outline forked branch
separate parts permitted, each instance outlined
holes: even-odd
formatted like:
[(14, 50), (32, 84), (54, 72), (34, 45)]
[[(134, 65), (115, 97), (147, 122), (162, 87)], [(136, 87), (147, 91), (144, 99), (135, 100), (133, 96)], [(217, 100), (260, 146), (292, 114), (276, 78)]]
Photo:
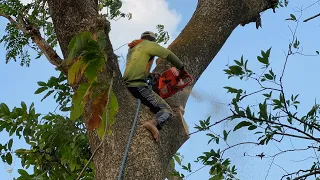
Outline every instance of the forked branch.
[[(1, 16), (5, 18), (18, 29), (22, 31), (25, 35), (29, 35), (33, 41), (39, 48), (46, 57), (50, 63), (54, 65), (64, 72), (66, 75), (67, 71), (62, 65), (63, 61), (56, 52), (43, 37), (42, 37), (38, 27), (37, 27), (29, 22), (27, 23), (29, 24), (21, 24), (19, 23), (14, 19), (10, 16), (3, 13), (0, 13), (0, 17)], [(19, 18), (23, 18), (22, 16)], [(21, 21), (24, 22), (26, 21)]]

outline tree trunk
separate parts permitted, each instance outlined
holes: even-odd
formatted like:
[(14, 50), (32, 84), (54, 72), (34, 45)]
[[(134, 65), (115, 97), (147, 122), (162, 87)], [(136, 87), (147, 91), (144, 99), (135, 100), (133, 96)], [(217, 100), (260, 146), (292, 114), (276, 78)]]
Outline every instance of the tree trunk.
[[(72, 37), (79, 32), (89, 30), (94, 34), (102, 29), (104, 29), (108, 39), (106, 51), (108, 55), (108, 65), (112, 70), (116, 72), (113, 89), (117, 97), (119, 104), (119, 111), (116, 116), (116, 121), (113, 127), (113, 133), (107, 137), (103, 147), (97, 153), (94, 158), (95, 172), (95, 178), (100, 180), (113, 180), (118, 178), (121, 162), (124, 156), (125, 148), (136, 111), (137, 105), (137, 100), (132, 97), (127, 90), (122, 80), (116, 57), (113, 52), (112, 46), (108, 37), (109, 29), (109, 23), (98, 15), (97, 0), (48, 0), (50, 11), (59, 43), (65, 59), (68, 53), (68, 44)], [(185, 62), (187, 69), (194, 78), (196, 82), (235, 28), (240, 24), (246, 23), (263, 11), (272, 7), (272, 0), (199, 0), (197, 8), (190, 21), (178, 37), (169, 47), (173, 52)], [(156, 180), (160, 180), (165, 178), (168, 163), (173, 155), (183, 144), (189, 137), (187, 128), (183, 118), (180, 114), (176, 112), (173, 117), (168, 121), (160, 132), (161, 143), (156, 143), (151, 139), (151, 135), (140, 125), (145, 121), (151, 119), (154, 115), (143, 105), (139, 114), (139, 122), (136, 128), (133, 139), (130, 146), (130, 150), (123, 179)], [(181, 92), (166, 101), (174, 108), (180, 105), (184, 106), (190, 94)], [(95, 132), (91, 131), (88, 133), (90, 144), (92, 152), (100, 142)], [(158, 60), (156, 71), (160, 71), (165, 70), (168, 65), (164, 60)], [(107, 79), (111, 77), (111, 72), (109, 70), (99, 74), (100, 79)], [(90, 112), (86, 111), (83, 117), (88, 117)], [(188, 87), (191, 90), (193, 86)]]

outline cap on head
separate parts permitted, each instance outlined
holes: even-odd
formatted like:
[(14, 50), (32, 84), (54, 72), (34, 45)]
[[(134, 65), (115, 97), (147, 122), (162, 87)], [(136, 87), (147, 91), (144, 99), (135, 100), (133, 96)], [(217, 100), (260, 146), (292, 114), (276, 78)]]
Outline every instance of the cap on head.
[(141, 34), (141, 39), (146, 39), (152, 41), (156, 41), (156, 36), (153, 32), (149, 31), (145, 31), (145, 32)]

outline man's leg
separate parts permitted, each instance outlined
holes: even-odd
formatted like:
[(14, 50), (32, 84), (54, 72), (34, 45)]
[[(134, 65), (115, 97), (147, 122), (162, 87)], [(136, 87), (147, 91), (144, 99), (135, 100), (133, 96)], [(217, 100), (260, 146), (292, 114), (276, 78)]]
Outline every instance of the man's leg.
[(161, 128), (166, 120), (167, 121), (172, 115), (173, 114), (171, 109), (164, 99), (163, 99), (157, 94), (147, 87), (135, 87), (133, 88), (129, 87), (130, 92), (137, 98), (140, 99), (143, 104), (149, 107), (151, 111), (155, 114), (155, 119), (150, 120), (143, 125), (146, 128), (152, 133), (154, 137), (157, 142), (159, 141), (159, 133), (158, 129), (162, 129)]

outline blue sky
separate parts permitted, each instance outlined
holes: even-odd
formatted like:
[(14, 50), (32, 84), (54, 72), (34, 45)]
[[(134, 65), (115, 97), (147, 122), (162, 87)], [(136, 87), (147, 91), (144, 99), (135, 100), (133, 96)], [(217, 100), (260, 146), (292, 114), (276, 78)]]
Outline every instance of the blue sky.
[[(230, 102), (231, 96), (225, 92), (224, 86), (245, 87), (251, 92), (259, 88), (255, 83), (228, 79), (223, 70), (228, 62), (232, 63), (233, 59), (239, 59), (242, 55), (249, 60), (249, 67), (255, 70), (260, 70), (255, 56), (260, 55), (260, 51), (272, 47), (271, 60), (273, 70), (278, 74), (282, 69), (285, 57), (282, 51), (287, 49), (291, 35), (288, 26), (294, 27), (294, 22), (285, 20), (291, 12), (298, 17), (299, 13), (294, 11), (295, 8), (312, 4), (316, 0), (290, 0), (289, 7), (278, 9), (275, 15), (270, 9), (262, 14), (262, 29), (256, 30), (254, 24), (236, 28), (218, 54), (203, 74), (195, 86), (194, 91), (198, 96), (189, 98), (186, 109), (185, 118), (192, 133), (195, 123), (210, 116), (213, 122), (219, 120), (230, 114), (226, 105)], [(164, 24), (172, 38), (176, 37), (189, 20), (196, 6), (197, 0), (172, 0), (168, 1), (160, 0), (152, 0), (148, 8), (143, 8), (145, 0), (125, 1), (123, 10), (132, 12), (134, 18), (130, 21), (122, 20), (112, 23), (111, 39), (115, 48), (138, 37), (141, 32), (148, 29), (153, 30), (157, 24)], [(18, 62), (10, 62), (5, 65), (5, 51), (2, 44), (0, 50), (0, 73), (1, 77), (0, 102), (4, 102), (11, 108), (19, 106), (21, 101), (25, 101), (29, 105), (34, 101), (37, 112), (45, 113), (52, 110), (57, 106), (51, 98), (40, 103), (42, 96), (37, 96), (33, 94), (37, 87), (36, 81), (46, 81), (51, 76), (58, 74), (51, 65), (44, 58), (32, 60), (30, 68), (20, 66)], [(319, 86), (316, 80), (319, 75), (318, 67), (320, 66), (319, 57), (307, 57), (297, 55), (289, 59), (284, 79), (284, 86), (286, 94), (300, 94), (301, 107), (299, 112), (305, 112), (309, 110), (314, 102), (315, 98), (319, 98)], [(243, 156), (244, 152), (253, 156), (262, 152), (269, 155), (274, 154), (278, 148), (285, 150), (292, 147), (289, 140), (281, 144), (271, 145), (267, 147), (242, 146), (231, 150), (226, 154), (237, 167), (240, 179), (251, 180), (265, 179), (271, 160), (267, 159), (261, 160), (255, 157)], [(184, 156), (183, 163), (191, 162), (193, 171), (202, 166), (193, 162), (203, 151), (227, 147), (221, 142), (219, 146), (207, 143), (208, 139), (203, 132), (193, 135), (178, 151)], [(298, 37), (306, 54), (315, 54), (316, 50), (320, 51), (319, 19), (315, 19), (307, 23), (301, 23), (298, 28)], [(309, 151), (305, 153), (294, 153), (278, 156), (273, 162), (290, 172), (304, 168), (303, 166), (310, 165), (310, 161), (296, 162), (305, 158), (313, 152)], [(17, 158), (11, 167), (0, 162), (0, 174), (7, 180), (17, 175), (16, 170), (22, 166)], [(242, 141), (252, 141), (252, 134), (241, 130), (229, 137), (230, 145)], [(281, 177), (285, 171), (273, 164), (266, 179), (271, 180)], [(191, 180), (209, 179), (208, 168), (204, 168), (187, 179)], [(319, 13), (319, 4), (303, 11), (302, 20)], [(237, 122), (230, 124), (224, 124), (214, 127), (213, 131), (217, 133), (231, 129)], [(297, 148), (309, 145), (304, 142), (294, 140), (292, 144)], [(6, 20), (0, 19), (0, 35), (3, 36)], [(1, 133), (0, 143), (8, 142), (8, 135)], [(116, 54), (126, 56), (126, 47), (119, 49)], [(25, 146), (22, 142), (14, 143), (14, 150)], [(248, 103), (254, 103), (260, 99), (249, 98)], [(13, 174), (7, 173), (9, 169), (13, 169)], [(123, 65), (123, 59), (120, 59), (120, 65)], [(130, 27), (130, 33), (125, 27)]]

